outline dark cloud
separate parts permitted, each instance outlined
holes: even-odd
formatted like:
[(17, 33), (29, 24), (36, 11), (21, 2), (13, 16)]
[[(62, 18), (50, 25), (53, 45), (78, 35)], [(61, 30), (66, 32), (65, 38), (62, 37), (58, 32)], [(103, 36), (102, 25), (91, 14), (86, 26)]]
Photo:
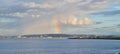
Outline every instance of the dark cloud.
[(118, 24), (117, 27), (120, 27), (120, 24)]
[(22, 12), (26, 12), (28, 9), (20, 5), (16, 5), (14, 6), (9, 7), (2, 9), (0, 9), (0, 13), (3, 14), (8, 13), (6, 14), (11, 13)]
[(102, 22), (95, 22), (95, 24), (100, 24), (104, 22)]

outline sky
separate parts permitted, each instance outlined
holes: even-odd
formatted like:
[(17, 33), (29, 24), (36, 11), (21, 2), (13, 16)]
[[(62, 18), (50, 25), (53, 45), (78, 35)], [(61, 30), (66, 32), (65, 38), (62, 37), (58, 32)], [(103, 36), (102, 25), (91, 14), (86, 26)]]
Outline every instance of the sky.
[(0, 0), (0, 35), (16, 35), (33, 34), (87, 34), (104, 35), (120, 35), (120, 0)]

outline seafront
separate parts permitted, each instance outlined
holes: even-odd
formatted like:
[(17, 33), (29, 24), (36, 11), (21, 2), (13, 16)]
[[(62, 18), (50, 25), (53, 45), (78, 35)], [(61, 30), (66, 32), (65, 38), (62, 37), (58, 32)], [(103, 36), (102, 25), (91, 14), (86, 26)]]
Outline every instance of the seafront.
[(27, 39), (27, 38), (34, 39), (109, 39), (113, 40), (111, 39), (116, 40), (120, 40), (120, 36), (110, 35), (82, 35), (68, 34), (38, 34), (34, 35), (25, 35), (11, 36), (0, 36), (0, 39), (9, 39), (13, 38), (18, 39), (24, 39), (22, 38)]

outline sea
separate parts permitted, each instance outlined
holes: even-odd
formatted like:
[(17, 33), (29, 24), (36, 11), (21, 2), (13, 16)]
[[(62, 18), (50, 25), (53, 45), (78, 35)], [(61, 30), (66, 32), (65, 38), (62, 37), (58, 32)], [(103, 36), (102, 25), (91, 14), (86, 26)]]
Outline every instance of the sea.
[(0, 39), (0, 54), (120, 54), (120, 40), (104, 40), (100, 39), (102, 40), (98, 39)]

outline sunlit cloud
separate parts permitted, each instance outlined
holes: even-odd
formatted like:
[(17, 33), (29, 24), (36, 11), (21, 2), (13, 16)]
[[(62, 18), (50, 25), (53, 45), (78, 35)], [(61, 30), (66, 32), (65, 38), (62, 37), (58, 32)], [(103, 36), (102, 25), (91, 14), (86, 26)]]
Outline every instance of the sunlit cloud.
[(86, 17), (82, 19), (79, 19), (74, 16), (70, 16), (70, 18), (61, 20), (60, 22), (63, 24), (67, 24), (80, 26), (85, 25), (90, 25), (94, 24), (94, 22), (88, 18)]

